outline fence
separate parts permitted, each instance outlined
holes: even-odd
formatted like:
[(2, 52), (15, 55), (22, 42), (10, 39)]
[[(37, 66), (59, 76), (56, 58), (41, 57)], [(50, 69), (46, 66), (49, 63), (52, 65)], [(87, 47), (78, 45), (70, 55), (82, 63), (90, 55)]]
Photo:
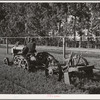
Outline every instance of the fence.
[(79, 48), (77, 47), (88, 48), (86, 47), (91, 48), (100, 48), (100, 37), (96, 37), (86, 36), (82, 37), (84, 36), (77, 38), (76, 36), (75, 40), (73, 37), (69, 36), (63, 37), (65, 36), (58, 36), (50, 37), (46, 36), (48, 37), (44, 36), (46, 37), (0, 37), (0, 44), (7, 44), (5, 43), (11, 44), (15, 44), (17, 40), (18, 42), (19, 40), (20, 44), (25, 44), (28, 39), (30, 38), (34, 38), (36, 41), (38, 46), (39, 45), (54, 46), (62, 47), (63, 43), (63, 38), (65, 38), (67, 46), (68, 47), (74, 47)]
[(21, 44), (26, 44), (26, 42), (27, 42), (29, 38), (34, 38), (37, 44), (37, 45), (41, 45), (54, 46), (62, 46), (62, 38), (64, 37), (1, 37), (0, 40), (1, 45), (2, 44), (6, 44), (8, 42), (10, 44), (15, 44), (18, 40), (20, 43)]
[(74, 48), (72, 47), (77, 48), (94, 48), (99, 49), (100, 47), (100, 37), (95, 37), (95, 38), (90, 36), (88, 37), (86, 36), (74, 39), (74, 38), (67, 36), (66, 37), (62, 36), (48, 37), (49, 36), (45, 37), (0, 37), (0, 45), (2, 45), (2, 44), (6, 46), (7, 48), (6, 52), (7, 51), (8, 54), (8, 48), (12, 45), (13, 45), (18, 41), (19, 41), (19, 45), (26, 45), (28, 40), (30, 39), (28, 38), (34, 38), (36, 42), (37, 46), (46, 46), (53, 47), (51, 46), (58, 47), (62, 47), (63, 53), (64, 55), (65, 53), (65, 47), (70, 48)]

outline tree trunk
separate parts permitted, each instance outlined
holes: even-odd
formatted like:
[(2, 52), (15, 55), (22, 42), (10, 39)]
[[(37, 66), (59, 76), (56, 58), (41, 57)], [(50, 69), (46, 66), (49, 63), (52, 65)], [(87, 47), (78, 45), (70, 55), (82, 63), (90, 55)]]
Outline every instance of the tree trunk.
[(82, 35), (80, 38), (79, 44), (79, 48), (83, 47), (81, 46), (82, 44)]
[(88, 37), (87, 42), (87, 48), (90, 48), (90, 42), (89, 42), (91, 37), (89, 35), (89, 30), (88, 28), (87, 39)]
[(76, 37), (75, 39), (76, 35), (76, 17), (75, 15), (74, 26), (74, 47), (76, 47)]

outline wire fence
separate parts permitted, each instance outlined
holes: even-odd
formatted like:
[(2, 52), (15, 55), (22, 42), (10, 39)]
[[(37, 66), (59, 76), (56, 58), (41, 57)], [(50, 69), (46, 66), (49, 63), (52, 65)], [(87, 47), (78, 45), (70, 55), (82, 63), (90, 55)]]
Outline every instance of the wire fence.
[(50, 37), (46, 36), (44, 37), (40, 37), (36, 36), (38, 37), (0, 37), (0, 44), (8, 44), (8, 46), (10, 45), (14, 45), (18, 40), (19, 42), (19, 44), (22, 45), (26, 45), (28, 40), (30, 39), (28, 38), (34, 38), (36, 42), (37, 45), (40, 46), (50, 46), (63, 47), (63, 38), (65, 38), (66, 46), (67, 47), (71, 48), (69, 47), (80, 48), (93, 48), (100, 49), (100, 36), (96, 37), (88, 36), (77, 37), (73, 38), (72, 36), (64, 36), (66, 37), (62, 36), (56, 36)]
[(19, 45), (26, 45), (30, 38), (34, 38), (34, 40), (35, 40), (37, 45), (40, 46), (60, 46), (58, 47), (62, 46), (62, 38), (64, 37), (1, 37), (0, 40), (0, 44), (4, 44), (13, 45), (17, 43), (15, 42), (19, 42)]

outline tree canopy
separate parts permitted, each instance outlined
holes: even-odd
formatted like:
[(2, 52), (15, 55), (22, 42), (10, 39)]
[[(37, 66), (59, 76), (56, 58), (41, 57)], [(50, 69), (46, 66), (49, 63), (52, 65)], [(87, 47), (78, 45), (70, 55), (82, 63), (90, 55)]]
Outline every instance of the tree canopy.
[(6, 36), (10, 37), (21, 36), (61, 36), (76, 35), (76, 31), (81, 37), (84, 33), (83, 34), (82, 30), (86, 29), (89, 31), (87, 32), (95, 35), (98, 36), (100, 35), (100, 13), (100, 3), (0, 3), (0, 36)]

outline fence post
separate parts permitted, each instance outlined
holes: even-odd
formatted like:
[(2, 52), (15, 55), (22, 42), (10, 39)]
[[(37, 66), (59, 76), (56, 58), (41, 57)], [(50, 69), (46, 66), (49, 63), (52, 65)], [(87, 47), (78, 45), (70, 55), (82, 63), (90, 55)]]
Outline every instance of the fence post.
[(9, 49), (8, 46), (8, 38), (6, 38), (6, 46), (7, 50), (6, 53), (8, 54), (9, 53), (8, 50)]
[(24, 45), (28, 44), (27, 43), (27, 37), (24, 38), (25, 42), (24, 40)]
[[(66, 37), (63, 37), (63, 63), (65, 61), (66, 57)], [(65, 84), (71, 85), (70, 84), (69, 71), (66, 71), (64, 74), (64, 80)]]
[(66, 50), (65, 41), (65, 37), (63, 37), (63, 62), (65, 60), (65, 56)]

